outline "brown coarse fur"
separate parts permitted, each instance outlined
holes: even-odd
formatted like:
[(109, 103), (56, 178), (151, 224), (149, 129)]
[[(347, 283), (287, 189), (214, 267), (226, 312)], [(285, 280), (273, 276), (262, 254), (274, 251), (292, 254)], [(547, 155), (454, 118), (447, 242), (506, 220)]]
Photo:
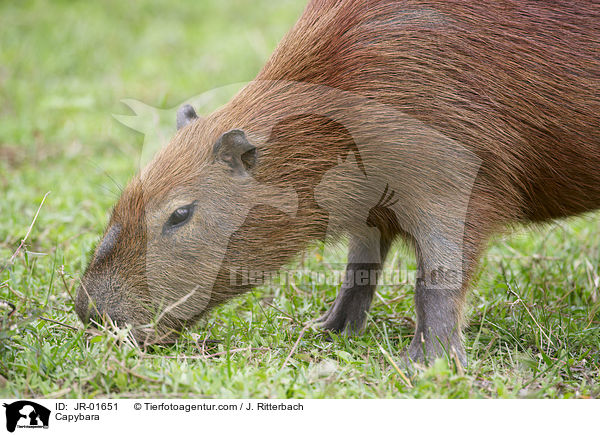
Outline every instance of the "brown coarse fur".
[[(451, 350), (464, 362), (461, 334), (463, 304), (478, 258), (490, 234), (514, 223), (537, 223), (600, 208), (600, 4), (593, 1), (500, 0), (496, 2), (352, 0), (313, 0), (255, 79), (221, 109), (184, 127), (125, 190), (116, 206), (107, 233), (83, 279), (76, 308), (84, 320), (94, 315), (90, 307), (121, 322), (153, 326), (154, 336), (147, 329), (139, 337), (160, 339), (196, 320), (205, 310), (251, 287), (231, 285), (231, 278), (241, 270), (275, 271), (316, 240), (351, 238), (347, 271), (378, 270), (392, 241), (402, 237), (416, 249), (420, 272), (416, 285), (417, 332), (408, 352), (411, 358), (419, 360)], [(375, 285), (351, 282), (349, 273), (331, 310), (322, 318), (325, 328), (352, 333), (362, 329)], [(173, 231), (165, 226), (175, 209), (196, 203), (191, 221)], [(433, 278), (435, 271), (450, 272), (443, 280)]]

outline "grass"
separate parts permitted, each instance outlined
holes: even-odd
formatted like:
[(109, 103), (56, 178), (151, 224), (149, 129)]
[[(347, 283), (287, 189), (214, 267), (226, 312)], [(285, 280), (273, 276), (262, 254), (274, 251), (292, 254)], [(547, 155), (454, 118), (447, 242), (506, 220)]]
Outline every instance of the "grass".
[[(324, 312), (335, 296), (336, 287), (313, 281), (308, 273), (295, 288), (274, 282), (218, 308), (171, 346), (142, 350), (127, 340), (126, 332), (109, 329), (92, 335), (79, 325), (70, 296), (85, 266), (87, 255), (101, 233), (120, 189), (135, 172), (144, 137), (114, 120), (111, 114), (131, 114), (119, 101), (130, 97), (160, 108), (173, 108), (188, 97), (219, 86), (252, 79), (277, 43), (301, 11), (304, 1), (203, 1), (177, 5), (160, 0), (149, 2), (67, 2), (29, 1), (0, 3), (0, 294), (0, 397), (266, 397), (325, 398), (448, 397), (599, 397), (600, 337), (600, 233), (596, 214), (495, 238), (482, 262), (480, 277), (471, 294), (466, 342), (470, 365), (463, 372), (443, 359), (406, 377), (395, 367), (413, 332), (414, 316), (411, 283), (382, 288), (374, 302), (365, 336), (352, 339), (327, 334), (304, 325)], [(327, 270), (320, 257), (321, 245), (304, 254), (299, 266), (312, 270)], [(10, 264), (46, 192), (48, 196), (26, 242)], [(414, 271), (414, 259), (400, 251), (396, 258)]]

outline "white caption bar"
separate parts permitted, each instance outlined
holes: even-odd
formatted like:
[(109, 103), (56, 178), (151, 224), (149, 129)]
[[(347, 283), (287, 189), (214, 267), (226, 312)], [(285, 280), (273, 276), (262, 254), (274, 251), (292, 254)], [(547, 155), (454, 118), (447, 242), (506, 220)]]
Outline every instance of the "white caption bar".
[(43, 399), (0, 399), (4, 403), (1, 433), (30, 434), (96, 434), (109, 435), (127, 433), (148, 435), (153, 434), (188, 433), (191, 428), (194, 433), (268, 434), (365, 433), (423, 433), (453, 433), (458, 430), (462, 434), (506, 434), (508, 429), (513, 433), (576, 433), (588, 429), (597, 430), (598, 405), (596, 401), (536, 400), (284, 400), (239, 400), (183, 399), (174, 400), (150, 399), (47, 400)]

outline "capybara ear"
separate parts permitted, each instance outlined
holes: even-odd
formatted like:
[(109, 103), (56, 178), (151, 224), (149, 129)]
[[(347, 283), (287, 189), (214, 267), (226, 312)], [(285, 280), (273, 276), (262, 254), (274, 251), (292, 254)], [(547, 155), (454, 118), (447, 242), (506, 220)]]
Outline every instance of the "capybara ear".
[(226, 163), (232, 170), (235, 175), (244, 175), (256, 165), (257, 161), (257, 148), (247, 140), (245, 133), (241, 130), (234, 129), (223, 134), (214, 145), (213, 150), (216, 159)]
[(180, 107), (177, 112), (176, 117), (177, 130), (178, 130), (185, 126), (194, 120), (199, 118), (194, 109), (191, 105), (186, 104)]

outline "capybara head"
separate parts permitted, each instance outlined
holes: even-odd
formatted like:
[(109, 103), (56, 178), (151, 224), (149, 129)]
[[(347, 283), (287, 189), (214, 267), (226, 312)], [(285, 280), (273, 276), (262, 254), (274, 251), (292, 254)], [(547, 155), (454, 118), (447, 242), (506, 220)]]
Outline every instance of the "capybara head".
[(294, 189), (257, 181), (262, 155), (252, 139), (239, 129), (218, 132), (211, 130), (209, 121), (195, 118), (195, 113), (184, 106), (178, 114), (177, 124), (180, 128), (193, 121), (192, 125), (182, 128), (169, 145), (128, 185), (114, 209), (104, 236), (99, 244), (83, 277), (76, 301), (76, 311), (84, 322), (108, 316), (118, 325), (132, 324), (134, 336), (141, 342), (170, 342), (183, 326), (194, 321), (210, 307), (249, 288), (249, 282), (238, 278), (241, 271), (273, 269), (271, 263), (278, 265), (287, 259), (285, 251), (278, 251), (277, 258), (267, 253), (267, 240), (277, 244), (296, 212), (297, 196)]

